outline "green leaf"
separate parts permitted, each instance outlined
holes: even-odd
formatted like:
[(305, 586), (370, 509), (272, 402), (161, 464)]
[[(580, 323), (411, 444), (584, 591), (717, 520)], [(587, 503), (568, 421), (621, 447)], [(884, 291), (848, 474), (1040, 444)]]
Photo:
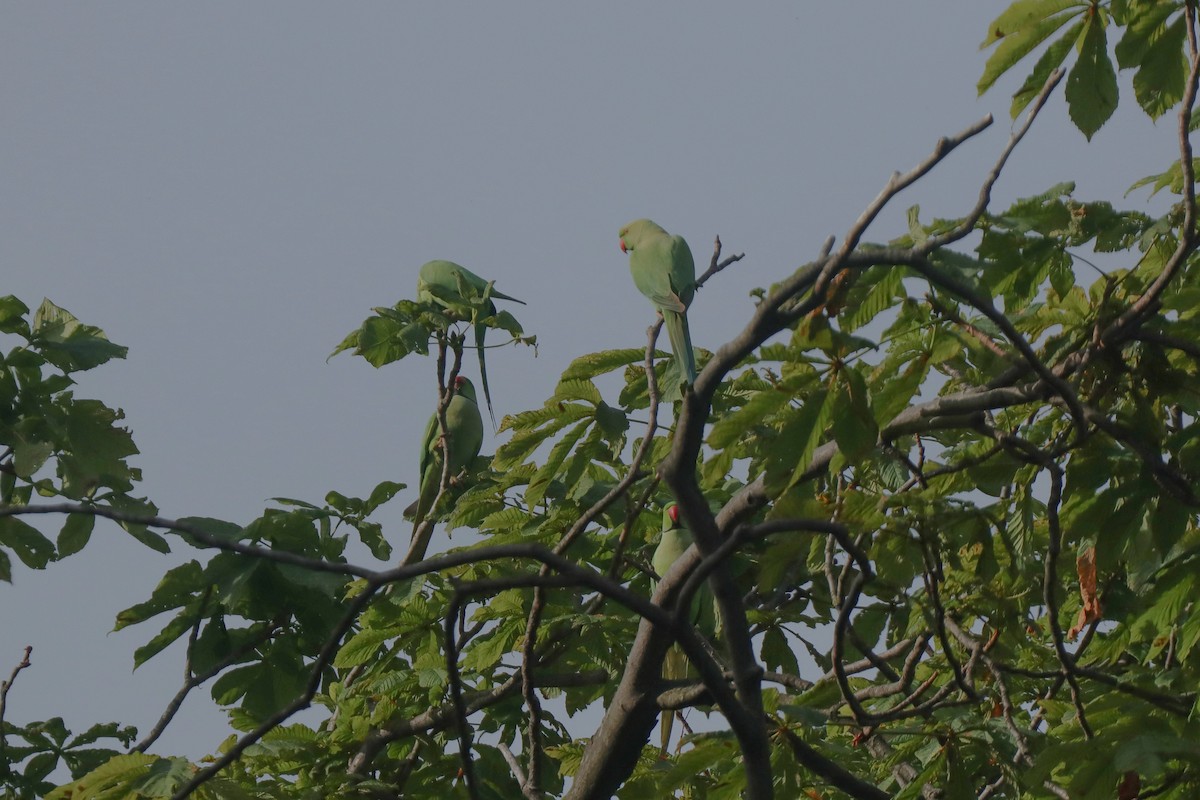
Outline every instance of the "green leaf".
[(485, 672), (498, 664), (505, 653), (509, 651), (513, 644), (524, 632), (524, 623), (520, 619), (497, 626), (490, 634), (477, 637), (463, 657), (462, 665), (464, 669), (476, 672)]
[(772, 387), (754, 393), (742, 407), (731, 412), (718, 419), (709, 432), (707, 439), (709, 446), (718, 449), (724, 449), (743, 437), (766, 417), (775, 413), (790, 402), (795, 392), (791, 387)]
[(189, 614), (181, 613), (169, 621), (161, 630), (144, 645), (135, 649), (134, 654), (134, 668), (139, 667), (161, 652), (191, 630), (195, 621)]
[(1100, 12), (1093, 10), (1086, 19), (1078, 60), (1068, 75), (1065, 93), (1071, 119), (1089, 140), (1111, 116), (1118, 104), (1118, 90), (1115, 71), (1108, 55), (1104, 21)]
[(152, 764), (160, 759), (156, 756), (140, 753), (115, 755), (114, 756), (76, 782), (61, 786), (46, 796), (46, 800), (111, 800), (121, 797), (136, 796), (131, 790), (133, 782), (148, 772)]
[(343, 644), (334, 661), (334, 666), (339, 669), (346, 669), (364, 664), (374, 659), (382, 643), (395, 636), (393, 631), (369, 628), (359, 631)]
[(1183, 97), (1188, 70), (1188, 62), (1184, 52), (1186, 33), (1186, 20), (1182, 16), (1152, 43), (1134, 77), (1133, 86), (1138, 103), (1152, 119), (1157, 119), (1178, 104)]
[(560, 380), (555, 390), (553, 399), (562, 402), (579, 400), (597, 407), (602, 401), (602, 397), (596, 386), (590, 380), (578, 379), (576, 380)]
[[(645, 357), (645, 349), (629, 348), (623, 349), (602, 351), (581, 356), (573, 360), (562, 374), (560, 381), (567, 381), (593, 378), (620, 368), (632, 363), (641, 363)], [(655, 358), (665, 357), (667, 353), (655, 352)]]
[(1180, 10), (1181, 6), (1171, 2), (1158, 2), (1154, 3), (1141, 4), (1136, 14), (1132, 15), (1124, 29), (1124, 33), (1114, 48), (1114, 52), (1121, 69), (1129, 69), (1141, 66), (1156, 43), (1160, 40), (1168, 18)]
[(832, 432), (842, 454), (849, 463), (854, 463), (873, 450), (878, 441), (879, 431), (871, 408), (867, 389), (864, 379), (853, 367), (846, 365), (838, 372), (839, 384), (831, 416)]
[(392, 481), (383, 481), (376, 486), (372, 491), (367, 501), (363, 510), (364, 514), (369, 514), (382, 505), (389, 501), (399, 492), (406, 488), (406, 484)]
[(55, 448), (51, 442), (41, 441), (34, 439), (26, 438), (20, 426), (14, 430), (14, 440), (11, 445), (13, 452), (13, 460), (12, 465), (17, 476), (30, 480), (36, 472), (41, 469), (54, 452)]
[(1036, 63), (1033, 70), (1022, 85), (1014, 95), (1010, 108), (1011, 117), (1015, 119), (1042, 90), (1053, 71), (1062, 65), (1074, 44), (1078, 41), (1086, 21), (1082, 19), (1070, 28), (1046, 49)]
[[(993, 86), (997, 79), (1023, 59), (1035, 48), (1061, 27), (1077, 17), (1080, 6), (1075, 2), (1062, 2), (1062, 10), (1076, 8), (1076, 13), (1063, 13), (1055, 12), (1041, 17), (1049, 3), (1036, 2), (1037, 9), (1029, 9), (1031, 13), (1023, 20), (1021, 26), (999, 39), (1000, 43), (989, 58), (977, 86), (978, 95), (982, 95)], [(993, 26), (992, 33), (999, 31)]]
[(138, 794), (151, 798), (169, 798), (192, 777), (197, 769), (184, 758), (160, 758), (152, 764), (144, 777), (135, 784)]
[(1155, 546), (1160, 556), (1165, 558), (1182, 538), (1191, 518), (1191, 511), (1186, 505), (1165, 493), (1158, 497), (1156, 505), (1148, 520)]
[(0, 297), (0, 333), (12, 333), (22, 335), (28, 338), (29, 329), (24, 317), (31, 311), (23, 302), (14, 296), (9, 295)]
[(132, 490), (132, 481), (140, 475), (126, 463), (126, 459), (139, 452), (128, 429), (116, 425), (125, 416), (123, 411), (110, 409), (98, 400), (74, 400), (66, 410), (67, 418), (66, 430), (71, 450), (60, 457), (60, 467), (63, 474), (64, 492), (70, 496), (80, 498), (89, 495), (97, 485), (109, 486), (126, 491)]
[(24, 521), (12, 516), (0, 517), (0, 545), (8, 546), (26, 566), (35, 569), (43, 569), (54, 556), (54, 545), (40, 532)]
[[(832, 412), (834, 393), (821, 389), (813, 393), (795, 413), (791, 414), (780, 435), (778, 444), (773, 450), (773, 454), (782, 459), (784, 466), (791, 465), (790, 477), (780, 490), (785, 491), (799, 481), (808, 468)], [(769, 471), (768, 475), (771, 485), (775, 484)]]
[(57, 545), (58, 558), (64, 558), (80, 551), (84, 548), (90, 539), (95, 523), (95, 517), (88, 514), (70, 514), (67, 518), (58, 536)]
[(560, 468), (568, 455), (591, 425), (591, 420), (585, 420), (577, 425), (568, 432), (554, 445), (545, 463), (534, 475), (525, 494), (526, 503), (531, 507), (535, 506), (542, 501), (551, 482), (560, 473)]
[(33, 317), (32, 341), (51, 363), (65, 372), (91, 369), (115, 358), (125, 358), (128, 348), (110, 342), (99, 328), (83, 324), (68, 312), (45, 299)]
[(167, 571), (154, 590), (149, 600), (121, 611), (117, 616), (114, 631), (146, 620), (166, 611), (184, 606), (199, 592), (206, 588), (209, 584), (203, 569), (198, 561), (192, 560)]
[[(843, 330), (849, 333), (860, 328), (894, 305), (897, 298), (904, 296), (903, 270), (887, 264), (876, 280), (871, 280), (874, 268), (869, 269), (855, 286), (847, 300), (846, 309), (839, 316), (839, 321)], [(867, 287), (866, 293), (860, 297), (857, 291), (862, 287)]]
[(983, 49), (1000, 40), (1037, 27), (1046, 19), (1067, 9), (1074, 7), (1086, 7), (1086, 3), (1076, 0), (1016, 0), (989, 25), (987, 36), (979, 47)]
[(792, 674), (799, 674), (800, 670), (797, 659), (784, 634), (779, 628), (773, 627), (767, 629), (762, 641), (760, 654), (763, 664), (769, 669)]

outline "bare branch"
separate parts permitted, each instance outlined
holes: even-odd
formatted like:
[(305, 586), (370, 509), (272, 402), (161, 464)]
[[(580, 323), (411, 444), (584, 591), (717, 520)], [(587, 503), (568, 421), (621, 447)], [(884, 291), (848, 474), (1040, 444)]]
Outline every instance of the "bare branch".
[(0, 756), (6, 756), (7, 746), (6, 737), (4, 733), (4, 717), (8, 693), (20, 672), (31, 666), (31, 658), (32, 646), (26, 645), (21, 660), (15, 667), (6, 681), (0, 681)]

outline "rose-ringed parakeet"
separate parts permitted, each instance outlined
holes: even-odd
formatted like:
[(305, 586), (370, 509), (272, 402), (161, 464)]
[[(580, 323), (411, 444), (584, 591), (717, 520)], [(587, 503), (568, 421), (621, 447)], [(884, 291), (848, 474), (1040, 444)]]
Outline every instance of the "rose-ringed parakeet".
[(695, 293), (695, 266), (690, 248), (681, 236), (668, 234), (662, 227), (647, 219), (640, 219), (626, 225), (619, 232), (621, 250), (630, 254), (630, 268), (634, 282), (639, 291), (651, 301), (662, 316), (675, 357), (679, 360), (688, 384), (695, 383), (696, 367), (686, 313)]
[[(449, 451), (449, 474), (452, 479), (472, 462), (480, 452), (483, 436), (483, 424), (473, 384), (462, 375), (456, 377), (451, 398), (445, 412), (447, 446)], [(436, 411), (427, 425), (421, 446), (419, 468), (419, 498), (404, 511), (405, 516), (414, 520), (413, 536), (406, 562), (411, 563), (423, 559), (433, 528), (430, 524), (418, 540), (422, 523), (430, 512), (440, 486), (443, 469), (443, 437)]]
[[(432, 260), (420, 267), (417, 285), (419, 302), (429, 302), (445, 306), (445, 301), (430, 291), (428, 287), (436, 287), (446, 293), (458, 295), (463, 291), (460, 282), (482, 296), (488, 287), (488, 282), (466, 268), (448, 260)], [(495, 428), (495, 420), (487, 377), (484, 346), (486, 326), (477, 322), (474, 329), (476, 347), (479, 361), (481, 382), (492, 423)], [(524, 304), (524, 302), (493, 289), (489, 293), (488, 297)], [(495, 307), (489, 298), (482, 316), (493, 316), (496, 312)]]
[[(652, 565), (659, 578), (665, 576), (672, 566), (693, 544), (693, 536), (680, 520), (679, 507), (675, 504), (670, 504), (663, 510), (662, 535), (652, 557)], [(717, 634), (720, 624), (719, 611), (706, 581), (693, 595), (686, 619), (711, 641)], [(665, 656), (662, 675), (665, 680), (682, 680), (688, 676), (688, 660), (681, 647), (677, 643), (672, 645)], [(666, 711), (662, 713), (660, 726), (662, 751), (668, 750), (675, 712)]]

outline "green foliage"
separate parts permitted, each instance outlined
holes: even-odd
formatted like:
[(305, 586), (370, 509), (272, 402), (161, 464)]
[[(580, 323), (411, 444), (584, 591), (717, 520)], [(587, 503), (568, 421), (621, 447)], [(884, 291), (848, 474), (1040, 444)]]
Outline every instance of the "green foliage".
[[(168, 570), (149, 598), (119, 613), (115, 627), (150, 626), (135, 667), (185, 641), (189, 686), (205, 686), (236, 732), (220, 749), (241, 754), (193, 794), (216, 798), (455, 796), (519, 797), (512, 757), (528, 775), (536, 730), (538, 788), (550, 797), (578, 790), (598, 758), (626, 798), (763, 796), (760, 770), (779, 797), (921, 797), (928, 785), (951, 797), (1111, 797), (1135, 780), (1149, 796), (1186, 799), (1200, 793), (1200, 734), (1194, 719), (1200, 681), (1200, 516), (1199, 267), (1182, 206), (1157, 216), (1079, 197), (1068, 182), (970, 218), (924, 221), (913, 206), (906, 234), (883, 246), (861, 245), (833, 270), (824, 259), (761, 291), (748, 347), (718, 349), (719, 381), (659, 397), (657, 428), (645, 425), (652, 398), (644, 347), (583, 354), (571, 362), (542, 406), (504, 417), (497, 449), (457, 477), (446, 525), (466, 530), (441, 566), (365, 567), (349, 562), (357, 550), (386, 565), (400, 536), (372, 517), (405, 487), (385, 480), (359, 498), (330, 491), (321, 503), (284, 498), (246, 524), (205, 517), (160, 521), (151, 502), (135, 496), (137, 451), (117, 409), (74, 396), (72, 376), (125, 352), (48, 301), (35, 313), (14, 297), (0, 298), (0, 331), (15, 343), (0, 363), (0, 578), (11, 579), (12, 557), (38, 570), (87, 547), (98, 515), (112, 518), (151, 548), (185, 545), (196, 557)], [(1118, 109), (1116, 68), (1132, 70), (1136, 104), (1154, 119), (1179, 105), (1188, 85), (1189, 16), (1180, 2), (1017, 0), (990, 27), (980, 92), (1030, 57), (1036, 59), (1012, 106), (1024, 110), (1052, 72), (1074, 55), (1064, 88), (1070, 117), (1089, 139)], [(202, 765), (132, 749), (135, 731), (107, 723), (74, 737), (58, 718), (0, 730), (0, 788), (8, 798), (170, 798)], [(685, 518), (724, 525), (701, 552), (738, 537), (709, 579), (749, 635), (726, 623), (716, 642), (693, 642), (692, 660), (732, 676), (735, 652), (763, 671), (762, 688), (656, 684), (673, 630), (642, 621), (652, 595), (665, 615), (690, 598), (650, 568), (665, 504), (686, 505)], [(441, 380), (460, 363), (468, 325), (496, 328), (531, 345), (516, 319), (466, 284), (379, 309), (338, 346), (379, 368), (410, 356), (437, 355)], [(684, 705), (691, 728), (665, 754), (648, 745), (660, 689)], [(766, 723), (758, 754), (717, 706), (733, 701)], [(1179, 162), (1139, 183), (1182, 196), (1193, 173)], [(32, 523), (27, 506), (68, 500), (56, 539)], [(658, 387), (672, 386), (672, 360), (650, 353)], [(321, 715), (301, 723), (288, 715), (312, 702)], [(593, 736), (598, 713), (625, 726)]]
[(0, 753), (4, 759), (0, 766), (0, 788), (5, 798), (28, 800), (49, 796), (55, 785), (50, 778), (64, 771), (75, 779), (106, 768), (106, 764), (124, 757), (117, 748), (128, 748), (136, 737), (136, 729), (111, 723), (95, 725), (83, 733), (72, 735), (60, 717), (18, 725), (5, 721), (3, 727), (4, 748)]
[(1043, 50), (1031, 73), (1013, 98), (1012, 111), (1014, 118), (1027, 107), (1054, 69), (1062, 66), (1073, 48), (1078, 56), (1068, 75), (1066, 95), (1071, 119), (1089, 140), (1113, 114), (1119, 101), (1115, 67), (1109, 54), (1109, 31), (1121, 29), (1115, 47), (1116, 67), (1134, 70), (1133, 86), (1137, 104), (1154, 120), (1172, 109), (1183, 99), (1188, 70), (1185, 46), (1187, 24), (1182, 0), (1111, 0), (1107, 2), (1085, 2), (1081, 0), (1017, 0), (993, 22), (981, 47), (994, 47), (977, 87), (982, 95), (1000, 78), (1067, 25), (1066, 30)]

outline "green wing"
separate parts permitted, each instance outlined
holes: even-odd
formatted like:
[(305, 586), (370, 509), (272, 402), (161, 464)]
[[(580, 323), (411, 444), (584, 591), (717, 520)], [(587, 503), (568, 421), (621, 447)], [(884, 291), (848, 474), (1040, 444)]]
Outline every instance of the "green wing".
[[(483, 436), (483, 424), (473, 385), (464, 376), (459, 376), (445, 414), (449, 456), (449, 474), (453, 478), (470, 465), (480, 452)], [(443, 450), (436, 411), (426, 428), (420, 459), (420, 483), (418, 500), (404, 512), (414, 520), (414, 526), (409, 550), (404, 563), (413, 563), (423, 558), (433, 531), (433, 526), (429, 525), (422, 532), (422, 523), (431, 511), (440, 486), (443, 469)]]

